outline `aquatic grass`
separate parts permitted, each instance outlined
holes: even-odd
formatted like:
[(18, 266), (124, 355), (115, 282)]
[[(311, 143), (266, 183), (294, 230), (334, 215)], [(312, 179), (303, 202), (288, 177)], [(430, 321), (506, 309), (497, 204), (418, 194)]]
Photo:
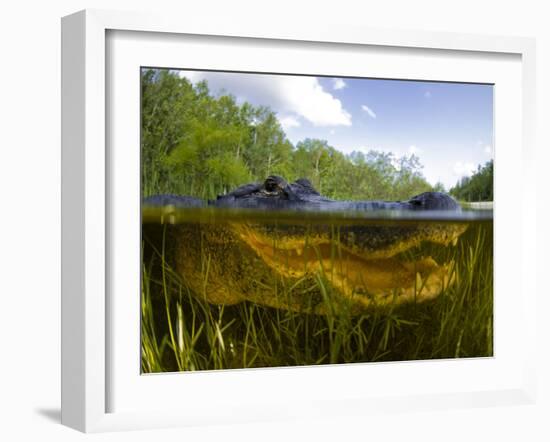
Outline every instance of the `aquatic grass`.
[[(177, 371), (328, 364), (341, 363), (491, 356), (493, 352), (493, 286), (492, 225), (487, 223), (472, 226), (461, 237), (456, 247), (443, 248), (426, 244), (405, 254), (412, 260), (424, 256), (431, 256), (438, 262), (454, 261), (455, 283), (449, 286), (434, 300), (400, 305), (391, 303), (383, 308), (373, 307), (357, 315), (332, 293), (331, 274), (320, 271), (312, 278), (301, 278), (289, 283), (273, 278), (271, 289), (282, 299), (290, 299), (297, 291), (319, 295), (318, 299), (311, 295), (304, 309), (310, 310), (313, 302), (325, 305), (326, 314), (318, 315), (272, 308), (248, 302), (232, 305), (220, 306), (208, 304), (203, 297), (192, 292), (184, 279), (170, 265), (169, 248), (144, 238), (144, 247), (150, 251), (144, 257), (142, 272), (141, 328), (142, 332), (142, 373)], [(205, 253), (202, 271), (205, 279), (210, 277), (211, 260)], [(342, 255), (336, 244), (330, 254), (336, 266)], [(418, 281), (417, 292), (421, 293), (424, 281)]]
[[(148, 284), (142, 286), (141, 307), (141, 313), (142, 317), (141, 326), (141, 347), (142, 351), (141, 368), (143, 372), (156, 372), (163, 371), (163, 365), (162, 357), (166, 343), (166, 335), (161, 341), (157, 338), (155, 321), (153, 317), (153, 308), (151, 302), (151, 293)], [(143, 266), (142, 271), (144, 281), (149, 281), (147, 268)]]

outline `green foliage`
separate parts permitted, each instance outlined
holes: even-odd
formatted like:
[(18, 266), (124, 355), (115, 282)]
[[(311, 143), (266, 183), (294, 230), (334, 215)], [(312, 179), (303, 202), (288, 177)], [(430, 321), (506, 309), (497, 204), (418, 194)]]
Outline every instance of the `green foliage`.
[(464, 177), (452, 188), (450, 190), (451, 195), (462, 201), (493, 201), (493, 160), (491, 160), (482, 167), (480, 164), (477, 171), (470, 177)]
[(445, 188), (444, 184), (438, 181), (433, 187), (433, 190), (437, 192), (446, 192), (446, 188)]
[(141, 109), (141, 144), (142, 166), (142, 190), (144, 194), (152, 194), (170, 180), (169, 171), (165, 164), (166, 158), (172, 151), (189, 133), (189, 122), (196, 106), (197, 95), (192, 86), (188, 81), (165, 70), (144, 70), (142, 74)]
[(238, 104), (233, 96), (224, 93), (214, 98), (205, 81), (194, 85), (174, 71), (147, 69), (142, 71), (142, 131), (141, 135), (142, 165), (142, 196), (160, 193), (174, 193), (211, 199), (239, 185), (252, 181), (262, 182), (268, 175), (277, 174), (290, 181), (300, 178), (309, 178), (320, 193), (329, 197), (349, 200), (372, 199), (401, 200), (432, 189), (423, 176), (419, 158), (414, 155), (397, 158), (393, 154), (373, 151), (367, 153), (355, 152), (347, 156), (323, 140), (306, 139), (294, 145), (287, 139), (275, 112), (264, 106), (255, 107), (246, 102)]

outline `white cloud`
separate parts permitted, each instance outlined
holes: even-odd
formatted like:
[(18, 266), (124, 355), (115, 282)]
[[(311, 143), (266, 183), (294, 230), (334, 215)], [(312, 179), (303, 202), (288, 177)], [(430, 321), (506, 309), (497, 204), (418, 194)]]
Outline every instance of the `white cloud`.
[(295, 117), (288, 115), (290, 116), (286, 116), (279, 118), (279, 121), (283, 129), (286, 130), (290, 128), (297, 127), (301, 125), (299, 121)]
[(459, 161), (454, 164), (453, 171), (455, 175), (460, 177), (467, 176), (471, 176), (476, 170), (476, 165), (470, 162), (465, 162)]
[(335, 90), (339, 90), (344, 88), (348, 85), (340, 78), (335, 78), (332, 80), (333, 84), (333, 89)]
[(370, 108), (366, 105), (363, 104), (361, 107), (363, 111), (367, 112), (368, 115), (372, 118), (376, 119), (376, 113)]
[(408, 153), (412, 155), (417, 155), (422, 152), (422, 149), (419, 148), (415, 145), (410, 145), (408, 149)]
[(333, 135), (337, 132), (333, 129), (332, 129), (329, 131), (330, 135)]
[(352, 115), (344, 109), (341, 101), (325, 91), (316, 77), (276, 75), (189, 71), (181, 71), (180, 76), (188, 78), (193, 84), (205, 79), (208, 83), (210, 91), (215, 94), (223, 90), (237, 97), (238, 101), (246, 100), (255, 105), (268, 106), (277, 113), (285, 115), (292, 114), (305, 119), (315, 126), (352, 126)]
[(432, 93), (430, 91), (426, 91), (424, 94), (424, 97), (428, 99), (432, 97)]
[(485, 145), (483, 149), (484, 153), (492, 157), (493, 155), (493, 147), (490, 145)]
[(191, 71), (181, 70), (177, 72), (181, 78), (187, 78), (191, 83), (195, 84), (203, 79), (203, 75), (202, 77), (203, 72), (195, 71)]

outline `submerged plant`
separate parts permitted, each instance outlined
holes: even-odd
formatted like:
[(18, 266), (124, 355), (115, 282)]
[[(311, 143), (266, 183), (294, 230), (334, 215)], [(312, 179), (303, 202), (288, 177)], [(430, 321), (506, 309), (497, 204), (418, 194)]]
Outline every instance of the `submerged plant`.
[[(415, 302), (425, 288), (425, 279), (419, 277), (414, 284), (415, 297), (407, 303), (385, 302), (384, 306), (373, 305), (359, 312), (335, 295), (330, 266), (320, 266), (316, 272), (291, 279), (272, 278), (269, 287), (279, 299), (291, 299), (299, 294), (310, 303), (323, 304), (323, 314), (303, 313), (311, 310), (305, 304), (302, 311), (273, 308), (246, 301), (230, 305), (217, 305), (208, 303), (204, 292), (195, 293), (174, 266), (164, 230), (154, 238), (145, 236), (142, 272), (142, 373), (176, 371), (308, 365), (341, 363), (491, 356), (493, 351), (493, 292), (492, 223), (472, 223), (455, 247), (438, 247), (426, 243), (404, 252), (403, 258), (412, 262), (428, 255), (438, 262), (451, 263), (452, 284), (445, 285), (438, 297), (425, 302)], [(204, 291), (208, 289), (213, 264), (205, 249), (201, 270)], [(330, 253), (335, 271), (340, 264), (341, 251), (336, 246)], [(266, 280), (255, 279), (252, 272), (249, 284), (265, 291)]]

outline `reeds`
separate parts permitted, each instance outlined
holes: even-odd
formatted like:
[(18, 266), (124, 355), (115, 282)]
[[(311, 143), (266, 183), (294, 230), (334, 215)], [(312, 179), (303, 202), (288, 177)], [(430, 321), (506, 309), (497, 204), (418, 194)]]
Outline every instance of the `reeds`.
[[(493, 356), (493, 260), (492, 223), (472, 223), (454, 248), (426, 245), (407, 253), (407, 259), (429, 255), (443, 262), (454, 262), (455, 281), (434, 300), (421, 303), (396, 304), (381, 308), (371, 308), (358, 314), (339, 305), (337, 309), (331, 308), (332, 303), (339, 302), (325, 276), (320, 272), (307, 281), (303, 280), (289, 286), (281, 284), (277, 296), (291, 296), (297, 285), (311, 284), (306, 289), (319, 294), (327, 308), (323, 316), (271, 308), (247, 302), (227, 306), (209, 305), (200, 294), (193, 293), (166, 259), (165, 237), (161, 246), (148, 244), (154, 249), (142, 267), (141, 369), (143, 373), (176, 371), (288, 366), (366, 362)], [(204, 265), (204, 278), (208, 278), (208, 265)]]

